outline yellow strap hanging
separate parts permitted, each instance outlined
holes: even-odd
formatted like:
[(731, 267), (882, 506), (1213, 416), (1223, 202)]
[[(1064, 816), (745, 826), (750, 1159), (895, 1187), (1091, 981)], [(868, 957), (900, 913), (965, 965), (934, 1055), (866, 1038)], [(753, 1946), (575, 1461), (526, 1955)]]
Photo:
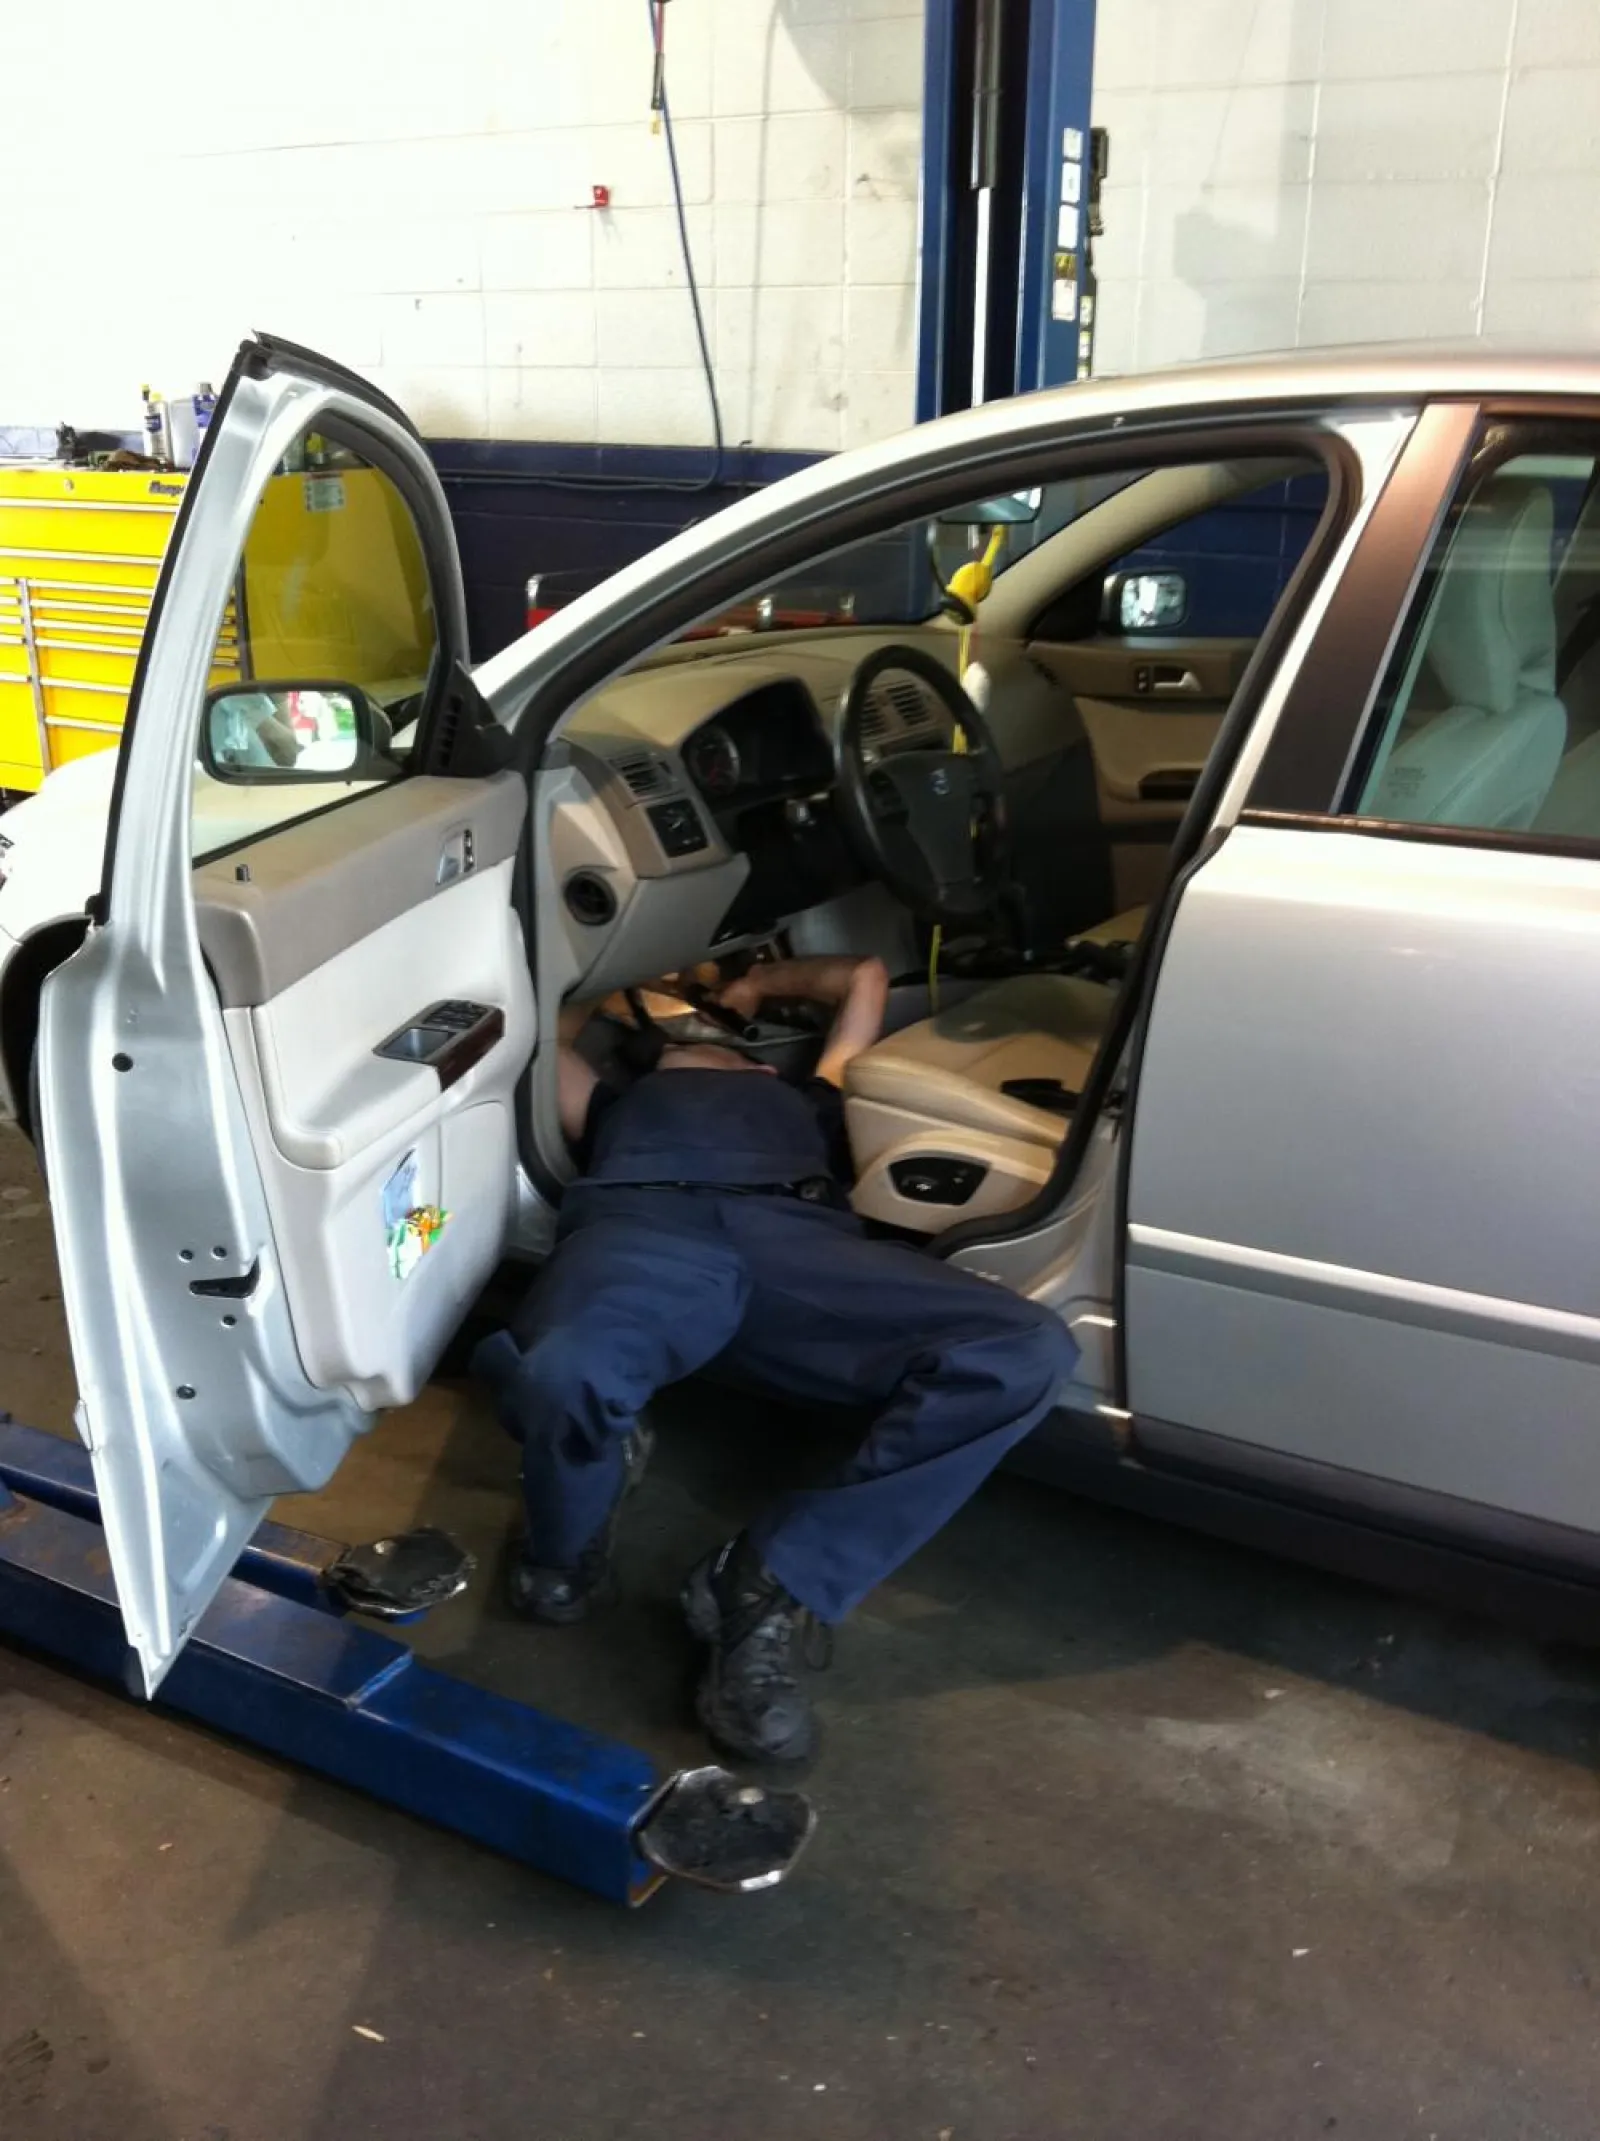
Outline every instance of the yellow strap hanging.
[[(995, 567), (1005, 542), (1006, 529), (1003, 523), (995, 525), (981, 558), (964, 563), (952, 574), (947, 590), (966, 606), (974, 621), (962, 621), (958, 628), (958, 680), (964, 680), (969, 664), (977, 611), (992, 589)], [(935, 925), (931, 934), (929, 972), (930, 1011), (936, 1015), (939, 1007), (938, 968), (943, 936), (942, 925)], [(966, 731), (957, 723), (952, 742), (957, 753), (967, 750)]]

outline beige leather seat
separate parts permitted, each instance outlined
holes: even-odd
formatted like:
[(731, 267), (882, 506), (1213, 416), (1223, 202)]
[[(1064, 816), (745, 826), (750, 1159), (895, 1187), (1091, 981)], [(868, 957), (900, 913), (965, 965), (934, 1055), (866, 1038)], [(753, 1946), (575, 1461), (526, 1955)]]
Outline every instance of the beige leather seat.
[[(1019, 1079), (1053, 1080), (1073, 1096), (1081, 1092), (1115, 1002), (1115, 987), (1080, 977), (1021, 975), (990, 985), (931, 1017), (887, 1037), (854, 1061), (846, 1075), (846, 1117), (857, 1174), (855, 1208), (865, 1216), (931, 1233), (961, 1219), (1007, 1210), (1027, 1201), (1049, 1175), (1071, 1117), (1006, 1093), (1002, 1087)], [(982, 1174), (959, 1205), (918, 1194), (918, 1185), (948, 1179), (950, 1162)], [(1139, 908), (1084, 933), (1104, 942), (1137, 940), (1146, 916)]]
[(1547, 810), (1562, 819), (1569, 806), (1551, 795), (1567, 742), (1567, 715), (1555, 689), (1556, 625), (1551, 575), (1553, 501), (1545, 483), (1503, 476), (1484, 485), (1461, 521), (1441, 575), (1425, 649), (1425, 665), (1450, 703), (1420, 723), (1409, 713), (1392, 752), (1361, 807), (1366, 815), (1414, 823), (1522, 830), (1541, 823)]

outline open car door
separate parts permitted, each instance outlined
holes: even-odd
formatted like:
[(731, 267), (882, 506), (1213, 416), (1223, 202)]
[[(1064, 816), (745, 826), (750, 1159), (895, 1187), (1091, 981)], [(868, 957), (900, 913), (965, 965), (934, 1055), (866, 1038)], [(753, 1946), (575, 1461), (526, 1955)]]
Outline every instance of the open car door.
[(84, 947), (46, 985), (39, 1032), (42, 1133), (80, 1401), (126, 1632), (153, 1692), (276, 1494), (321, 1486), (380, 1409), (414, 1397), (504, 1248), (516, 1171), (514, 1092), (534, 1046), (533, 994), (511, 887), (527, 792), (474, 721), (459, 570), (445, 500), (421, 442), (399, 409), (340, 366), (264, 337), (241, 347), (185, 498), (162, 571), (130, 701), (100, 891)]

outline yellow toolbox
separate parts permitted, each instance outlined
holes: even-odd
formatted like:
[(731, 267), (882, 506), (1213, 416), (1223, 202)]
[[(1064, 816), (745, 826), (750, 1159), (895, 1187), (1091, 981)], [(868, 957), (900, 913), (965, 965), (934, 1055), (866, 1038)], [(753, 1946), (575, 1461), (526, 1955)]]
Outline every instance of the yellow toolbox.
[[(89, 470), (0, 466), (0, 791), (32, 792), (53, 767), (117, 743), (135, 668), (160, 566), (188, 480), (182, 472)], [(213, 683), (240, 676), (387, 678), (420, 685), (431, 654), (427, 573), (398, 492), (371, 467), (338, 466), (274, 475), (258, 505), (234, 597), (225, 616), (211, 671)], [(242, 662), (236, 626), (242, 600), (250, 631)], [(314, 555), (318, 572), (302, 569)]]
[(187, 480), (182, 473), (0, 467), (0, 790), (33, 791), (52, 767), (115, 743), (121, 731), (129, 690), (158, 572)]

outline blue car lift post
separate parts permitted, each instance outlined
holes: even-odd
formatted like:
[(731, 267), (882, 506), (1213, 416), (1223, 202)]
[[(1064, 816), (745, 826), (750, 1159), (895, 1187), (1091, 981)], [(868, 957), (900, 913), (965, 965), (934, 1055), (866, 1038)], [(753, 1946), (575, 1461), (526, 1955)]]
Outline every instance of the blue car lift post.
[[(160, 1704), (473, 1839), (518, 1861), (622, 1903), (641, 1903), (670, 1873), (723, 1889), (750, 1890), (780, 1881), (809, 1837), (814, 1817), (802, 1795), (744, 1785), (713, 1766), (663, 1779), (645, 1754), (455, 1679), (419, 1661), (404, 1642), (352, 1620), (325, 1577), (342, 1548), (306, 1533), (264, 1522), (161, 1685)], [(0, 1634), (132, 1691), (137, 1680), (124, 1636), (88, 1454), (81, 1446), (0, 1416)]]

